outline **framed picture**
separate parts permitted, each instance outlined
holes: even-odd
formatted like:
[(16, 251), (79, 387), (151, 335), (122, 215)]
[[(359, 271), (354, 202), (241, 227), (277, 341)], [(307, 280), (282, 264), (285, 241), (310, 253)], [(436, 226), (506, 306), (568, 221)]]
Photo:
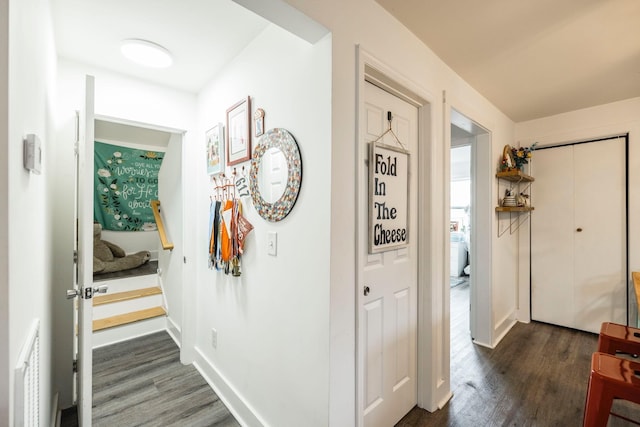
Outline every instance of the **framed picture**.
[(215, 175), (223, 172), (224, 168), (224, 128), (221, 122), (206, 132), (206, 142), (207, 164), (207, 175)]
[(255, 111), (254, 115), (255, 131), (255, 137), (260, 136), (264, 134), (264, 119), (265, 113), (263, 109), (259, 108)]
[(246, 98), (238, 102), (228, 109), (226, 113), (226, 143), (227, 165), (231, 166), (251, 159), (251, 131), (250, 127), (251, 119), (250, 96)]

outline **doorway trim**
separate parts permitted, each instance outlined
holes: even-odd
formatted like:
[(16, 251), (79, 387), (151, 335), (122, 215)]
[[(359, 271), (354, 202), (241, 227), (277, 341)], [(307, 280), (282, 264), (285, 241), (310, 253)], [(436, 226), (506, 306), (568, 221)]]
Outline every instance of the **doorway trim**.
[[(452, 147), (451, 138), (451, 125), (459, 124), (462, 129), (466, 127), (476, 140), (471, 145), (471, 232), (470, 263), (472, 270), (470, 292), (470, 332), (474, 343), (493, 349), (492, 289), (492, 253), (491, 248), (493, 235), (492, 231), (493, 211), (491, 192), (493, 187), (493, 180), (491, 164), (492, 142), (492, 133), (490, 129), (471, 116), (455, 106), (445, 102), (445, 149), (449, 155)], [(445, 186), (448, 205), (451, 198), (450, 185)], [(446, 161), (448, 181), (450, 183), (450, 158)], [(479, 134), (478, 130), (484, 131)]]
[[(184, 203), (186, 184), (186, 170), (185, 163), (187, 143), (185, 137), (188, 131), (184, 130), (125, 118), (99, 114), (94, 114), (94, 121), (101, 121), (157, 131), (180, 136), (181, 162), (180, 160), (181, 191), (183, 199), (182, 210), (182, 219), (186, 217), (186, 209), (187, 203)], [(180, 355), (182, 363), (189, 363), (193, 360), (184, 361), (190, 353), (190, 349), (194, 346), (192, 334), (185, 334), (186, 324), (194, 324), (195, 320), (191, 312), (189, 303), (192, 292), (185, 284), (181, 293), (182, 317), (178, 326), (168, 315), (166, 319), (166, 329), (174, 341), (180, 348)], [(183, 284), (193, 283), (193, 281), (188, 280), (187, 263), (182, 263), (181, 280)], [(184, 247), (186, 228), (183, 220), (182, 230), (180, 230), (181, 242), (175, 242)]]
[[(419, 134), (418, 139), (418, 205), (411, 210), (418, 218), (417, 244), (418, 268), (418, 287), (417, 310), (418, 314), (417, 341), (417, 402), (419, 407), (432, 411), (442, 407), (451, 398), (450, 381), (450, 352), (448, 323), (440, 321), (448, 314), (449, 299), (442, 291), (442, 287), (433, 284), (443, 283), (446, 270), (444, 253), (449, 244), (445, 239), (445, 225), (444, 193), (436, 190), (444, 185), (444, 171), (441, 165), (446, 155), (438, 144), (433, 144), (436, 133), (434, 115), (435, 96), (397, 71), (382, 62), (358, 45), (356, 51), (357, 60), (356, 127), (356, 161), (360, 161), (358, 149), (363, 133), (362, 129), (364, 109), (364, 86), (367, 81), (418, 107)], [(356, 426), (362, 423), (361, 410), (363, 397), (359, 393), (360, 370), (358, 349), (359, 325), (358, 292), (362, 280), (356, 252), (355, 262), (356, 272), (354, 291), (356, 320), (355, 325), (356, 368), (355, 373), (356, 407)]]

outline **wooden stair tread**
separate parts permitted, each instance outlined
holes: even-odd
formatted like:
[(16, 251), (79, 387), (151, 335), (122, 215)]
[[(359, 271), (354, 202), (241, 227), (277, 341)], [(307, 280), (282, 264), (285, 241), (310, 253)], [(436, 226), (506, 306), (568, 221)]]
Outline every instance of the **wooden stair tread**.
[(161, 288), (157, 286), (151, 287), (122, 292), (115, 293), (97, 296), (93, 298), (93, 306), (97, 306), (111, 303), (120, 302), (143, 297), (154, 295), (162, 294)]
[(93, 332), (109, 328), (152, 318), (167, 315), (166, 310), (162, 307), (154, 307), (147, 309), (128, 313), (95, 320), (93, 322)]

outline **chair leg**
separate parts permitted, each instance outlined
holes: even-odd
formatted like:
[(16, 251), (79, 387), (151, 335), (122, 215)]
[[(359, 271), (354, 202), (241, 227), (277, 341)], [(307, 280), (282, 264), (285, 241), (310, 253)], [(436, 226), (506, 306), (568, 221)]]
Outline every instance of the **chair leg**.
[(599, 376), (592, 373), (590, 377), (585, 407), (583, 423), (583, 427), (606, 427), (613, 402), (613, 395), (603, 380)]

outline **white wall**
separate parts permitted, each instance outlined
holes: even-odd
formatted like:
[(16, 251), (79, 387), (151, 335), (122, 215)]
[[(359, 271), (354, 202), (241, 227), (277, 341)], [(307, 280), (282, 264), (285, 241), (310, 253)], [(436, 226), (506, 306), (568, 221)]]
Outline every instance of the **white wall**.
[[(187, 152), (197, 141), (193, 131), (195, 127), (196, 95), (169, 89), (82, 64), (60, 59), (58, 63), (58, 93), (65, 95), (58, 98), (56, 127), (58, 136), (53, 184), (55, 190), (53, 204), (56, 238), (56, 250), (53, 257), (58, 267), (55, 274), (56, 294), (64, 293), (64, 289), (70, 287), (72, 282), (73, 218), (73, 191), (66, 191), (73, 186), (74, 157), (73, 153), (74, 131), (74, 111), (81, 109), (84, 101), (84, 75), (90, 74), (96, 77), (95, 110), (97, 115), (153, 125), (168, 130), (187, 130), (184, 141)], [(72, 358), (73, 321), (71, 303), (62, 298), (54, 301), (56, 323), (55, 336), (56, 344), (55, 364), (57, 376), (56, 383), (60, 391), (60, 406), (64, 408), (71, 405), (71, 377), (68, 373), (67, 367)], [(187, 251), (190, 245), (184, 244)]]
[[(40, 418), (42, 425), (49, 425), (52, 403), (52, 345), (52, 318), (50, 301), (54, 298), (52, 291), (52, 219), (50, 214), (52, 166), (55, 148), (52, 114), (55, 91), (55, 53), (48, 0), (11, 0), (9, 10), (9, 121), (7, 166), (9, 186), (8, 236), (9, 308), (9, 359), (8, 368), (13, 371), (34, 319), (40, 319)], [(42, 175), (34, 175), (23, 169), (22, 138), (26, 133), (35, 133), (41, 139), (43, 154)], [(9, 423), (13, 422), (15, 415), (11, 406), (9, 412)], [(8, 390), (13, 391), (13, 376)]]
[[(9, 201), (9, 189), (8, 156), (3, 154), (8, 152), (9, 120), (9, 100), (8, 96), (9, 78), (9, 0), (0, 0), (0, 154), (0, 169), (1, 173), (0, 178), (0, 342), (8, 342), (10, 333), (9, 326), (9, 274), (8, 263), (9, 243), (8, 239), (9, 225), (8, 219)], [(9, 408), (10, 402), (9, 381), (9, 346), (1, 346), (0, 351), (0, 366), (5, 367), (0, 370), (0, 425), (9, 425)]]
[[(333, 38), (332, 72), (331, 223), (331, 352), (330, 425), (353, 425), (355, 418), (355, 290), (355, 246), (354, 242), (355, 182), (353, 172), (355, 163), (356, 77), (355, 51), (357, 43), (387, 65), (433, 96), (431, 140), (435, 143), (428, 149), (433, 169), (427, 172), (433, 179), (431, 186), (433, 190), (431, 216), (435, 224), (442, 225), (431, 234), (432, 256), (435, 271), (430, 272), (433, 282), (422, 284), (427, 290), (432, 286), (443, 286), (448, 269), (444, 260), (448, 241), (445, 237), (448, 207), (445, 202), (446, 178), (444, 171), (445, 153), (449, 149), (448, 142), (443, 143), (444, 113), (442, 103), (442, 91), (446, 90), (448, 104), (492, 132), (493, 156), (497, 166), (502, 146), (513, 143), (513, 122), (449, 69), (439, 58), (412, 34), (372, 0), (310, 2), (302, 0), (287, 0), (293, 5), (329, 29)], [(502, 319), (515, 316), (516, 302), (512, 290), (517, 279), (515, 270), (494, 276), (492, 297), (494, 306), (494, 337), (499, 336), (513, 321), (498, 323)], [(493, 242), (494, 260), (500, 259), (500, 263), (513, 264), (515, 260), (517, 237), (506, 237)], [(491, 197), (496, 200), (495, 186)], [(448, 361), (433, 361), (439, 363), (448, 365)], [(495, 273), (497, 260), (492, 267)]]
[[(272, 25), (261, 34), (200, 93), (198, 106), (199, 150), (188, 162), (197, 170), (197, 196), (193, 211), (197, 228), (198, 276), (196, 293), (197, 307), (197, 359), (199, 367), (211, 378), (225, 381), (221, 394), (233, 405), (238, 397), (245, 402), (235, 405), (236, 414), (250, 425), (264, 424), (273, 426), (302, 425), (315, 426), (328, 425), (329, 373), (329, 290), (330, 159), (331, 119), (330, 59), (331, 40), (329, 36), (313, 46)], [(303, 166), (302, 188), (295, 206), (287, 218), (277, 223), (269, 223), (258, 216), (249, 198), (244, 200), (245, 215), (255, 228), (247, 239), (245, 254), (242, 258), (242, 275), (239, 279), (207, 268), (209, 206), (212, 187), (206, 174), (204, 152), (204, 132), (218, 122), (225, 122), (225, 110), (246, 95), (251, 95), (252, 109), (263, 108), (265, 112), (265, 129), (280, 127), (287, 129), (295, 138), (300, 148)], [(277, 256), (268, 256), (266, 238), (269, 231), (277, 232)], [(211, 327), (218, 331), (217, 350), (211, 346)], [(353, 215), (345, 209), (344, 216)], [(353, 238), (345, 235), (343, 241)]]
[[(537, 141), (540, 146), (556, 143), (582, 141), (607, 136), (629, 133), (628, 172), (628, 192), (629, 254), (629, 271), (640, 271), (640, 242), (633, 236), (638, 236), (640, 232), (640, 218), (633, 214), (640, 209), (640, 177), (640, 97), (627, 100), (520, 123), (516, 125), (516, 139), (522, 146), (528, 146)], [(528, 309), (530, 300), (529, 275), (525, 274), (519, 282), (520, 306), (527, 309), (523, 314), (530, 318), (530, 314)], [(522, 252), (523, 257), (528, 254), (528, 238)], [(535, 151), (532, 159), (535, 164)], [(535, 199), (531, 202), (535, 207)], [(527, 265), (520, 268), (528, 269)], [(528, 257), (524, 260), (528, 263)]]
[[(161, 203), (160, 208), (169, 241), (174, 243), (174, 249), (170, 251), (164, 249), (159, 245), (158, 265), (160, 270), (160, 278), (167, 303), (169, 324), (169, 329), (176, 339), (180, 341), (181, 336), (183, 309), (182, 301), (183, 279), (182, 275), (183, 269), (183, 254), (182, 235), (184, 224), (183, 214), (185, 207), (183, 196), (182, 167), (190, 167), (189, 163), (184, 165), (182, 154), (182, 136), (178, 134), (172, 134), (159, 174), (159, 199)], [(158, 241), (158, 232), (154, 237)]]

